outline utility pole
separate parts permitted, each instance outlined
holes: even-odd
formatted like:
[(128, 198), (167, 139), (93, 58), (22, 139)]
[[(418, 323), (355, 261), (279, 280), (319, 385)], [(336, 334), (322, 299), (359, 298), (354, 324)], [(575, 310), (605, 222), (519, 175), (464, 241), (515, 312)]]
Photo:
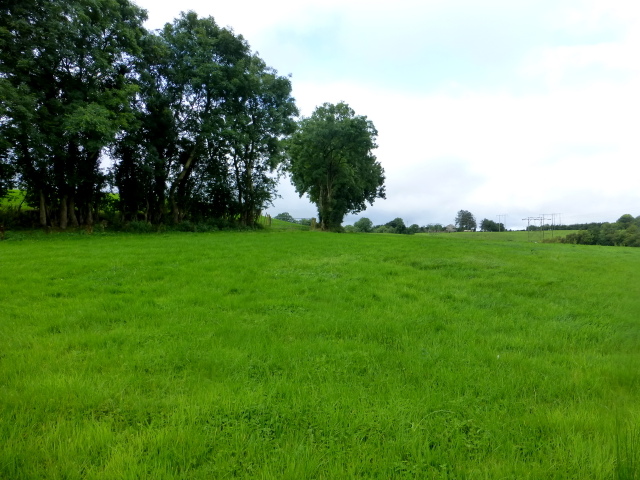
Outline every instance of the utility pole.
[(544, 225), (546, 220), (549, 219), (551, 220), (550, 228), (551, 232), (551, 236), (553, 239), (553, 232), (555, 224), (555, 216), (558, 215), (562, 215), (559, 213), (551, 213), (549, 214), (541, 214), (541, 220), (542, 238), (544, 241)]
[(546, 219), (546, 217), (550, 216), (550, 214), (541, 214), (541, 222), (542, 238), (543, 242), (544, 240), (544, 223)]
[[(557, 215), (560, 220), (561, 216), (561, 213), (553, 213), (551, 214), (552, 218), (552, 239), (553, 237), (553, 232), (555, 225), (556, 227), (556, 223), (555, 219)], [(561, 223), (562, 222), (558, 221), (558, 224), (561, 225)]]
[(504, 217), (504, 222), (502, 225), (504, 225), (506, 230), (506, 218), (507, 214), (500, 214), (496, 216), (498, 217), (499, 232), (500, 231), (501, 231), (501, 223), (500, 221), (501, 217)]
[(528, 236), (528, 241), (530, 241), (530, 225), (532, 221), (536, 222), (534, 221), (540, 220), (541, 222), (541, 227), (543, 218), (541, 217), (528, 217), (521, 220), (527, 220), (528, 224), (527, 228)]

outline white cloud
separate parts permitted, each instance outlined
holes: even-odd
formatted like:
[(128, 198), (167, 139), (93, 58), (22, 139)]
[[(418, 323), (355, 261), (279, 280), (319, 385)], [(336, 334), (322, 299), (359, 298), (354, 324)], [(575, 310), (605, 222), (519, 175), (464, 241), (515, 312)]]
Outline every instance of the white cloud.
[[(626, 200), (640, 197), (633, 182), (620, 182), (621, 178), (637, 170), (635, 159), (640, 158), (640, 146), (636, 132), (640, 130), (640, 95), (633, 84), (613, 87), (605, 83), (572, 90), (561, 89), (542, 95), (521, 97), (503, 94), (424, 95), (420, 96), (364, 88), (360, 85), (303, 84), (296, 87), (299, 103), (309, 114), (315, 105), (314, 99), (321, 98), (333, 102), (345, 100), (360, 114), (368, 115), (379, 130), (379, 147), (377, 154), (387, 173), (387, 200), (377, 202), (372, 210), (389, 212), (391, 218), (411, 212), (418, 224), (452, 217), (459, 208), (478, 209), (488, 212), (521, 211), (525, 213), (540, 211), (588, 212), (597, 217), (618, 208), (623, 210), (633, 208), (610, 203), (617, 193)], [(572, 203), (573, 195), (580, 196), (586, 191), (591, 192), (591, 202)], [(445, 158), (457, 168), (444, 170)]]
[[(581, 220), (613, 220), (623, 213), (640, 214), (640, 195), (633, 179), (638, 177), (640, 114), (640, 8), (635, 0), (491, 0), (481, 3), (469, 0), (430, 1), (307, 0), (293, 3), (244, 1), (221, 3), (185, 0), (180, 3), (140, 0), (151, 12), (152, 28), (176, 17), (180, 10), (194, 9), (201, 16), (212, 15), (220, 25), (228, 25), (243, 34), (268, 64), (293, 75), (294, 95), (304, 116), (323, 102), (346, 101), (359, 114), (367, 115), (379, 130), (377, 155), (387, 173), (387, 201), (379, 200), (363, 214), (380, 224), (400, 215), (407, 223), (451, 222), (458, 209), (469, 209), (480, 219), (508, 212), (510, 220), (521, 225), (523, 217), (557, 211)], [(285, 184), (272, 214), (287, 211), (298, 218), (315, 215), (315, 208)]]

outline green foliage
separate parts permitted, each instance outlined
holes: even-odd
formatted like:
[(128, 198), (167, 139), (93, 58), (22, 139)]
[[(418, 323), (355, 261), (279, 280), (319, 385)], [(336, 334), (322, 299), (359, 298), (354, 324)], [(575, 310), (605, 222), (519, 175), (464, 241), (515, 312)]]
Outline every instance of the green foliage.
[[(294, 131), (297, 112), (291, 93), (291, 83), (253, 54), (245, 40), (228, 29), (220, 28), (212, 18), (200, 18), (193, 12), (185, 13), (158, 32), (147, 32), (141, 27), (146, 13), (127, 0), (74, 0), (46, 1), (27, 0), (8, 4), (0, 10), (0, 98), (0, 197), (17, 180), (28, 189), (30, 201), (39, 206), (41, 226), (91, 225), (100, 210), (108, 179), (119, 191), (119, 209), (125, 221), (150, 221), (156, 225), (168, 220), (201, 223), (211, 218), (232, 219), (242, 225), (254, 226), (262, 210), (272, 202), (284, 155), (284, 139)], [(101, 168), (101, 156), (108, 150), (115, 163), (107, 176)]]
[(441, 224), (437, 223), (431, 223), (433, 224), (428, 224), (428, 225), (421, 228), (421, 230), (425, 233), (437, 233), (445, 231), (445, 227)]
[(632, 215), (628, 214), (624, 214), (615, 222), (623, 229), (625, 229), (629, 227), (633, 224), (635, 219)]
[(40, 205), (40, 223), (44, 225), (56, 222), (64, 229), (68, 224), (92, 223), (106, 178), (100, 170), (100, 157), (104, 148), (112, 142), (119, 131), (127, 126), (131, 116), (126, 107), (135, 92), (130, 73), (134, 58), (139, 52), (138, 42), (143, 32), (144, 11), (126, 1), (105, 0), (95, 1), (63, 0), (52, 2), (26, 1), (12, 2), (0, 11), (0, 50), (4, 53), (0, 66), (0, 91), (3, 101), (0, 135), (4, 140), (0, 150), (27, 189), (32, 201)]
[(282, 138), (293, 131), (295, 124), (292, 118), (297, 112), (291, 93), (289, 78), (279, 76), (256, 55), (251, 53), (245, 40), (228, 29), (220, 28), (212, 18), (200, 18), (193, 12), (189, 12), (164, 27), (158, 37), (150, 36), (145, 44), (143, 63), (139, 65), (142, 102), (134, 107), (141, 129), (131, 131), (117, 146), (116, 155), (120, 160), (115, 169), (115, 181), (123, 195), (123, 209), (130, 215), (136, 215), (139, 210), (146, 209), (146, 215), (157, 222), (163, 217), (166, 200), (170, 206), (172, 222), (177, 224), (184, 220), (200, 222), (207, 218), (237, 218), (240, 224), (253, 226), (274, 195), (277, 175), (272, 175), (282, 162)]
[(184, 234), (168, 232), (159, 235), (36, 233), (7, 238), (0, 246), (0, 478), (191, 478), (361, 478), (606, 479), (638, 476), (638, 427), (640, 420), (639, 296), (629, 293), (640, 281), (640, 250), (526, 243), (527, 233), (460, 235), (330, 235), (311, 232), (266, 231), (246, 233)]
[[(3, 149), (6, 153), (7, 147), (2, 145), (2, 140), (0, 140), (0, 199), (6, 196), (14, 184), (15, 174), (15, 170), (13, 166), (3, 155)], [(2, 115), (0, 112), (0, 118)]]
[(554, 239), (547, 240), (553, 242), (590, 245), (619, 246), (640, 247), (640, 228), (636, 218), (629, 214), (625, 214), (619, 218), (617, 222), (613, 223), (606, 222), (601, 224), (591, 224), (589, 230), (584, 230)]
[(455, 221), (455, 225), (459, 231), (463, 231), (467, 230), (476, 231), (477, 225), (475, 218), (471, 212), (464, 210), (460, 210), (457, 214)]
[(496, 232), (505, 231), (505, 229), (504, 224), (493, 221), (485, 218), (481, 222), (480, 227), (481, 231), (486, 232)]
[(414, 234), (420, 232), (421, 230), (420, 226), (416, 224), (413, 224), (409, 226), (406, 231), (407, 234)]
[(11, 189), (7, 191), (5, 196), (0, 199), (0, 224), (7, 229), (26, 228), (30, 228), (34, 222), (35, 218), (33, 208), (27, 203), (24, 191)]
[(372, 232), (375, 233), (393, 233), (395, 234), (396, 232), (394, 228), (387, 225), (379, 225), (374, 228)]
[(361, 218), (355, 222), (353, 226), (356, 232), (368, 233), (372, 232), (373, 228), (373, 224), (371, 220), (367, 217), (363, 217)]
[(377, 132), (372, 122), (364, 116), (359, 116), (345, 103), (334, 104), (325, 103), (314, 111), (311, 117), (302, 119), (299, 123), (298, 130), (291, 138), (288, 150), (290, 158), (288, 170), (291, 174), (291, 180), (300, 196), (307, 194), (310, 200), (317, 205), (320, 225), (323, 230), (334, 230), (339, 228), (345, 215), (349, 213), (358, 213), (366, 209), (366, 202), (372, 205), (376, 198), (385, 198), (384, 187), (384, 170), (371, 152), (377, 147), (375, 143)]
[(125, 225), (124, 230), (128, 232), (137, 233), (151, 233), (156, 231), (156, 230), (151, 223), (143, 221), (132, 221)]
[(402, 234), (406, 233), (406, 227), (404, 223), (403, 219), (398, 217), (391, 221), (385, 224), (385, 226), (389, 228), (390, 233), (393, 233)]
[(296, 223), (296, 220), (287, 212), (282, 212), (284, 213), (280, 213), (272, 218), (276, 219), (292, 223)]

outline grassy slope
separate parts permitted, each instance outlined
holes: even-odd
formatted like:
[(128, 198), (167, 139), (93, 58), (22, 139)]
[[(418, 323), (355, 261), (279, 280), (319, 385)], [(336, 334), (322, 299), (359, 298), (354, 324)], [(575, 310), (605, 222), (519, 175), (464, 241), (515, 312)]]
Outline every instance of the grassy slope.
[(0, 244), (0, 478), (528, 478), (638, 478), (638, 423), (640, 419), (640, 268), (640, 249), (526, 243), (495, 235), (343, 235), (287, 231), (279, 232), (113, 236), (59, 235)]

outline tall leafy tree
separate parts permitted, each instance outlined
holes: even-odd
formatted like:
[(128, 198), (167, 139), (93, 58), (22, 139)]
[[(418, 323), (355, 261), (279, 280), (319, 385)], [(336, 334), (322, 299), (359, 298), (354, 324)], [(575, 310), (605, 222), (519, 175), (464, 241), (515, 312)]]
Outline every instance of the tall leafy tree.
[(256, 55), (252, 55), (246, 42), (230, 30), (218, 27), (213, 18), (200, 18), (193, 12), (189, 12), (164, 27), (156, 42), (151, 41), (140, 76), (142, 108), (139, 117), (145, 140), (134, 133), (119, 145), (118, 154), (120, 161), (116, 168), (116, 183), (130, 192), (123, 196), (134, 204), (140, 203), (133, 189), (135, 181), (127, 183), (129, 179), (140, 178), (140, 172), (147, 172), (153, 185), (153, 204), (160, 202), (159, 185), (168, 185), (168, 200), (173, 222), (178, 223), (184, 218), (228, 217), (247, 225), (255, 223), (259, 213), (274, 195), (276, 182), (271, 173), (282, 161), (282, 138), (294, 130), (295, 124), (292, 118), (297, 112), (291, 93), (291, 86), (288, 78), (280, 77)]
[(457, 214), (455, 221), (456, 226), (459, 231), (467, 230), (471, 230), (476, 231), (477, 225), (474, 215), (470, 212), (466, 210), (460, 210)]
[(320, 225), (323, 230), (330, 230), (339, 228), (345, 215), (349, 213), (358, 213), (366, 208), (365, 202), (372, 204), (376, 198), (385, 198), (384, 179), (384, 170), (372, 152), (377, 147), (375, 143), (377, 132), (372, 122), (364, 116), (359, 116), (346, 104), (341, 102), (335, 105), (326, 103), (316, 109), (311, 116), (300, 121), (298, 131), (292, 136), (289, 146), (289, 169), (293, 183), (300, 196), (307, 194), (310, 200), (317, 205)]
[(275, 70), (268, 68), (260, 58), (255, 55), (246, 60), (242, 81), (233, 102), (235, 107), (231, 117), (231, 129), (227, 130), (225, 137), (230, 148), (229, 157), (234, 185), (234, 198), (241, 225), (251, 225), (255, 223), (261, 210), (265, 208), (275, 194), (276, 178), (270, 174), (284, 162), (283, 139), (295, 131), (296, 126), (293, 116), (298, 114), (291, 92), (291, 85), (288, 78), (279, 76)]
[(141, 40), (141, 53), (135, 60), (136, 83), (139, 91), (137, 95), (131, 99), (130, 110), (134, 113), (135, 119), (115, 144), (112, 154), (116, 161), (112, 171), (112, 182), (118, 188), (120, 209), (125, 220), (136, 220), (140, 211), (144, 216), (144, 220), (156, 223), (162, 222), (166, 212), (167, 188), (171, 166), (178, 156), (178, 122), (174, 106), (180, 104), (178, 90), (162, 72), (167, 70), (169, 61), (169, 46), (160, 36), (153, 32), (147, 32)]
[(161, 79), (160, 84), (166, 84), (166, 96), (175, 121), (177, 150), (169, 166), (170, 177), (169, 200), (172, 218), (176, 224), (183, 219), (196, 200), (192, 194), (197, 191), (203, 175), (193, 176), (197, 171), (215, 179), (226, 175), (225, 160), (226, 151), (222, 137), (230, 105), (228, 101), (231, 92), (235, 90), (237, 80), (241, 72), (239, 65), (249, 54), (249, 47), (242, 37), (236, 36), (230, 30), (219, 27), (211, 17), (199, 19), (195, 12), (188, 12), (170, 24), (166, 24), (160, 35), (167, 46), (166, 61), (162, 62), (158, 70)]
[(144, 11), (126, 0), (10, 0), (0, 8), (0, 49), (3, 53), (0, 65), (0, 88), (6, 104), (0, 123), (1, 132), (12, 144), (7, 153), (31, 199), (39, 198), (42, 225), (53, 221), (55, 216), (60, 227), (65, 228), (67, 224), (92, 223), (94, 210), (105, 180), (100, 168), (100, 157), (104, 149), (128, 123), (130, 116), (125, 107), (134, 91), (129, 76), (132, 59), (138, 52), (137, 42), (143, 31)]

